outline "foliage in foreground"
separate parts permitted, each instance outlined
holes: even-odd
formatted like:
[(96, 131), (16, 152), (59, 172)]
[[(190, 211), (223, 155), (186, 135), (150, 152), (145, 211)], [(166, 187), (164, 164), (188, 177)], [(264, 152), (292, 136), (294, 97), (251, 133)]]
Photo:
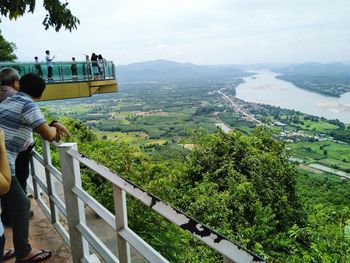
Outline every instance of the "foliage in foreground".
[[(241, 243), (272, 262), (350, 262), (350, 197), (343, 193), (343, 199), (333, 197), (338, 181), (329, 181), (325, 183), (323, 178), (300, 174), (288, 160), (282, 143), (273, 139), (269, 131), (264, 129), (258, 129), (246, 136), (236, 131), (226, 134), (219, 132), (215, 134), (199, 136), (195, 150), (188, 156), (187, 161), (172, 160), (154, 163), (138, 149), (119, 142), (104, 140), (97, 140), (95, 135), (80, 121), (65, 119), (64, 121), (71, 129), (82, 153), (101, 163), (120, 175), (131, 180), (145, 189), (178, 207), (232, 239)], [(134, 199), (128, 198), (128, 211), (130, 227), (172, 262), (217, 262), (220, 257), (184, 232), (154, 213)], [(113, 212), (112, 186), (104, 181), (101, 177), (82, 167), (84, 187), (101, 203)], [(343, 182), (342, 188), (350, 190), (350, 183)], [(327, 188), (332, 194), (324, 194)]]
[[(54, 27), (56, 31), (60, 30), (62, 26), (66, 29), (70, 31), (77, 28), (77, 24), (81, 22), (73, 15), (68, 7), (68, 1), (63, 2), (59, 0), (43, 0), (43, 6), (47, 13), (42, 23), (46, 30), (50, 27)], [(7, 17), (12, 20), (22, 16), (29, 12), (34, 13), (37, 0), (17, 0), (15, 1), (1, 1), (0, 10), (0, 15)]]
[(0, 62), (3, 61), (13, 61), (18, 58), (17, 57), (14, 53), (13, 53), (16, 48), (15, 44), (6, 40), (2, 35), (1, 30), (0, 31)]
[(264, 254), (281, 248), (274, 241), (275, 237), (285, 232), (295, 224), (302, 225), (304, 217), (301, 207), (295, 192), (295, 181), (297, 172), (284, 153), (284, 145), (280, 142), (273, 139), (267, 130), (259, 128), (247, 136), (235, 131), (226, 134), (220, 131), (200, 138), (195, 149), (192, 153), (187, 164), (187, 173), (182, 175), (181, 180), (176, 181), (178, 190), (177, 205), (196, 218), (223, 233), (233, 240), (239, 241), (248, 248), (256, 250)]

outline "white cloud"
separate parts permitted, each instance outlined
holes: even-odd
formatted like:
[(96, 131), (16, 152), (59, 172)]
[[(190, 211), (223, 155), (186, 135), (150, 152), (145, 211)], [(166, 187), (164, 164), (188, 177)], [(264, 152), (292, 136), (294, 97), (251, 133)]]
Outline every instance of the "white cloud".
[(15, 21), (4, 19), (0, 27), (7, 39), (16, 43), (18, 48), (17, 53), (20, 60), (32, 60), (35, 55), (44, 57), (44, 50), (49, 49), (56, 54), (57, 60), (69, 60), (72, 56), (83, 59), (83, 54), (97, 52), (122, 64), (140, 61), (161, 58), (205, 64), (228, 63), (291, 62), (298, 62), (311, 60), (324, 62), (337, 61), (350, 57), (349, 41), (350, 35), (350, 21), (348, 17), (350, 10), (350, 1), (346, 0), (292, 0), (182, 0), (116, 0), (92, 1), (75, 0), (69, 2), (70, 9), (82, 21), (77, 31), (71, 33), (64, 31), (57, 33), (53, 30), (45, 31), (41, 24), (45, 13), (39, 2), (34, 16), (29, 14)]

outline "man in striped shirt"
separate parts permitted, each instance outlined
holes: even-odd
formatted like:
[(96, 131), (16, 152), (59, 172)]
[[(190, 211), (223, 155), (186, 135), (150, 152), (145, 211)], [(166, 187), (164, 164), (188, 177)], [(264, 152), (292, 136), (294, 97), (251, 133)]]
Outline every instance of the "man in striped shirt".
[(29, 73), (23, 76), (19, 81), (20, 91), (9, 97), (0, 104), (0, 126), (5, 132), (6, 143), (12, 176), (13, 176), (9, 192), (1, 198), (10, 204), (10, 211), (13, 227), (13, 235), (16, 257), (16, 262), (24, 262), (42, 260), (50, 257), (52, 252), (39, 249), (32, 248), (28, 242), (29, 217), (30, 201), (19, 184), (15, 176), (15, 161), (18, 155), (32, 135), (33, 130), (42, 136), (46, 140), (51, 141), (60, 137), (60, 133), (57, 133), (57, 128), (47, 124), (38, 106), (32, 99), (40, 98), (45, 88), (45, 82), (34, 74)]

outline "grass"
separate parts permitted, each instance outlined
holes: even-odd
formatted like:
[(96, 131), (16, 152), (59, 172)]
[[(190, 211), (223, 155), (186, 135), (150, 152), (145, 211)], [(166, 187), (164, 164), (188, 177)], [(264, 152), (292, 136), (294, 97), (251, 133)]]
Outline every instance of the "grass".
[(317, 162), (327, 166), (345, 171), (349, 171), (350, 167), (350, 149), (349, 145), (345, 144), (340, 144), (335, 142), (329, 141), (323, 141), (319, 142), (301, 142), (290, 144), (289, 146), (292, 150), (292, 156), (304, 159), (306, 164), (308, 164), (316, 161)]
[(334, 125), (324, 121), (321, 121), (315, 122), (311, 120), (303, 120), (304, 124), (305, 125), (295, 125), (297, 126), (302, 130), (307, 130), (321, 133), (325, 133), (338, 128), (338, 126)]
[(115, 132), (98, 131), (94, 131), (95, 134), (101, 139), (105, 136), (107, 136), (107, 139), (115, 140), (119, 140), (123, 142), (128, 143), (135, 144), (143, 140), (142, 132), (127, 132), (129, 133)]

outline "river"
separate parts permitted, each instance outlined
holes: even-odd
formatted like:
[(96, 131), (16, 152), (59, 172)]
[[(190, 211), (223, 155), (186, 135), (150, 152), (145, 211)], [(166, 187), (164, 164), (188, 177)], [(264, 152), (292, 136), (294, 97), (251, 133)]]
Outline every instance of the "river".
[(338, 119), (343, 122), (350, 123), (350, 92), (344, 94), (339, 98), (326, 96), (299, 88), (291, 83), (280, 79), (276, 79), (277, 73), (265, 70), (260, 71), (255, 71), (256, 75), (244, 78), (245, 83), (241, 84), (236, 87), (236, 97), (245, 101), (250, 102), (261, 103), (299, 111), (309, 114), (322, 117), (329, 119)]

